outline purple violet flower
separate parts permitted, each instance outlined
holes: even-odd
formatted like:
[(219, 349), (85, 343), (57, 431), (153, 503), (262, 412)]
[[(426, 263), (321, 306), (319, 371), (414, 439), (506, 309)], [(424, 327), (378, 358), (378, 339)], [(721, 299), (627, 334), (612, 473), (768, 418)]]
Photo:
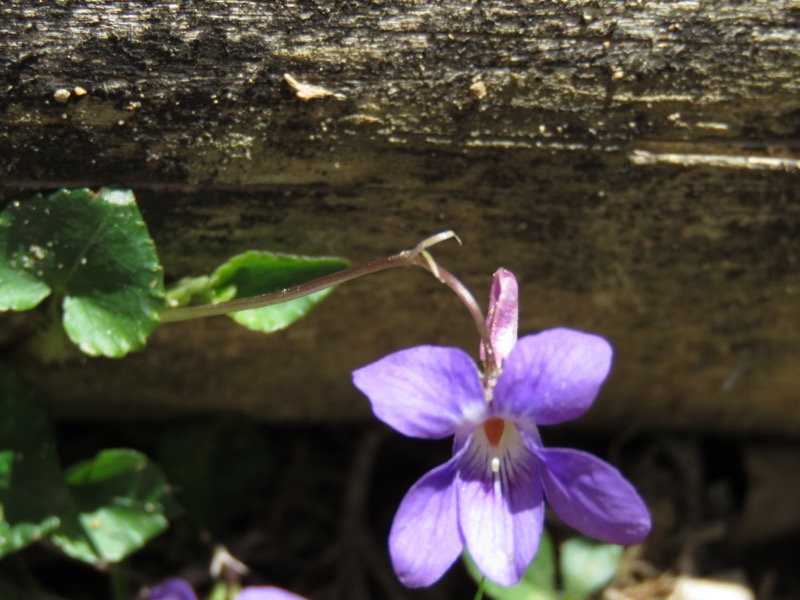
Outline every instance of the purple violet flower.
[(186, 581), (179, 578), (169, 578), (151, 589), (147, 600), (197, 600), (197, 597), (191, 585)]
[[(151, 589), (148, 600), (197, 600), (197, 596), (189, 583), (183, 579), (175, 578), (170, 578)], [(277, 587), (269, 586), (253, 586), (244, 588), (237, 594), (236, 600), (306, 600), (305, 598)]]
[(240, 593), (236, 596), (236, 600), (306, 600), (305, 598), (277, 587), (269, 586), (263, 586), (259, 587), (249, 587), (242, 589)]
[[(487, 323), (495, 366), (482, 375), (471, 358), (459, 348), (420, 346), (397, 352), (353, 372), (354, 383), (368, 398), (377, 417), (406, 436), (433, 439), (455, 435), (452, 459), (423, 476), (402, 499), (391, 529), (389, 547), (393, 565), (400, 580), (408, 587), (426, 587), (437, 581), (467, 547), (476, 564), (488, 579), (505, 586), (517, 583), (538, 549), (545, 514), (544, 497), (562, 520), (587, 536), (618, 544), (641, 543), (651, 528), (649, 511), (631, 484), (611, 465), (587, 453), (575, 450), (543, 447), (537, 426), (561, 423), (582, 415), (591, 406), (611, 367), (612, 349), (604, 338), (568, 329), (552, 329), (517, 340), (518, 300), (517, 281), (512, 273), (500, 268), (493, 278)], [(490, 354), (481, 346), (481, 357)]]

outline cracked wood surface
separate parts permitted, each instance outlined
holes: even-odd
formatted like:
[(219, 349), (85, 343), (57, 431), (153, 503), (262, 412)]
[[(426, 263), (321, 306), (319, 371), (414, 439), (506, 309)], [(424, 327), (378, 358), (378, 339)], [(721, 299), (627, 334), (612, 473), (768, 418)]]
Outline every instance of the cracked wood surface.
[[(134, 187), (170, 278), (207, 272), (228, 256), (250, 248), (342, 255), (359, 262), (404, 248), (435, 231), (452, 227), (465, 239), (465, 248), (437, 248), (436, 255), (484, 301), (493, 269), (501, 265), (516, 271), (522, 282), (522, 332), (563, 324), (607, 335), (617, 351), (613, 376), (584, 424), (597, 427), (679, 427), (797, 433), (800, 429), (797, 377), (800, 372), (800, 228), (798, 116), (800, 112), (800, 1), (763, 2), (631, 1), (472, 2), (121, 2), (16, 0), (0, 6), (0, 202), (52, 187), (120, 183)], [(169, 415), (193, 411), (235, 410), (271, 419), (348, 419), (368, 416), (368, 407), (350, 386), (349, 371), (398, 348), (419, 343), (476, 346), (468, 317), (442, 287), (419, 272), (393, 272), (343, 286), (303, 322), (270, 338), (240, 330), (224, 319), (164, 326), (146, 351), (120, 361), (76, 362), (44, 369), (24, 359), (19, 364), (49, 394), (58, 413), (75, 416)]]

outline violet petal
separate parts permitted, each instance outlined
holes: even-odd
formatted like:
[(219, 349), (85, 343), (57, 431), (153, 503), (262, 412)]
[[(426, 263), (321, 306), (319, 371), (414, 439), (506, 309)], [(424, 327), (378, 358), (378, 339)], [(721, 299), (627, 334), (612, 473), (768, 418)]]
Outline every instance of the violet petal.
[(459, 466), (457, 481), (458, 495), (459, 524), (469, 552), (479, 569), (489, 580), (502, 585), (517, 584), (538, 549), (544, 518), (544, 507), (538, 461), (518, 439), (510, 449), (503, 454), (498, 472), (492, 473), (489, 443), (473, 443), (469, 445)]
[(559, 517), (569, 525), (585, 535), (611, 543), (629, 545), (642, 542), (651, 529), (651, 519), (647, 507), (634, 488), (615, 467), (588, 453), (570, 449), (541, 449), (536, 450), (543, 463), (543, 483), (548, 502)]
[(353, 372), (353, 383), (368, 397), (376, 417), (406, 436), (424, 438), (441, 438), (454, 434), (459, 426), (480, 421), (487, 410), (478, 372), (474, 362), (464, 351), (454, 348), (427, 346), (419, 346), (391, 354)]
[(197, 600), (197, 597), (192, 587), (187, 581), (177, 578), (169, 578), (151, 589), (147, 600)]
[[(499, 268), (493, 276), (486, 322), (496, 361), (500, 364), (504, 361), (513, 348), (517, 340), (518, 326), (518, 286), (517, 281), (513, 273), (503, 268)], [(484, 344), (480, 345), (480, 359), (485, 362), (486, 356)]]
[(456, 499), (454, 484), (456, 465), (461, 456), (460, 452), (444, 464), (430, 471), (414, 484), (404, 497), (394, 518), (389, 539), (390, 553), (395, 572), (404, 585), (413, 588), (429, 586), (436, 582), (461, 554), (463, 543), (458, 527)]
[(236, 597), (236, 600), (306, 600), (305, 598), (291, 592), (272, 586), (254, 586), (242, 589)]
[(526, 336), (520, 339), (505, 362), (502, 372), (494, 390), (495, 412), (513, 418), (522, 418), (530, 420), (538, 425), (550, 425), (573, 419), (581, 415), (590, 407), (610, 369), (613, 351), (605, 338), (565, 328), (545, 330), (537, 335)]

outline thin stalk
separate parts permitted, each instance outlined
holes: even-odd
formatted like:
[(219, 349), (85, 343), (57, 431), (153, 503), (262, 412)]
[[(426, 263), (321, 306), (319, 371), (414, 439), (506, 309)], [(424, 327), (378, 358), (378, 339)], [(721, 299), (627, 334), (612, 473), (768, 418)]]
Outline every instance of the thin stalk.
[(427, 252), (422, 252), (416, 263), (430, 272), (442, 283), (446, 285), (455, 293), (465, 306), (472, 317), (486, 350), (486, 357), (487, 371), (492, 372), (498, 368), (490, 340), (490, 336), (485, 317), (476, 300), (467, 287), (458, 279), (443, 267), (434, 262)]
[(108, 572), (111, 591), (111, 596), (112, 600), (125, 600), (128, 598), (127, 589), (127, 584), (125, 578), (119, 565), (112, 565)]
[(269, 306), (293, 300), (351, 280), (392, 268), (412, 266), (419, 266), (429, 271), (441, 282), (448, 286), (459, 298), (472, 316), (486, 351), (487, 372), (494, 372), (497, 367), (484, 314), (471, 293), (457, 278), (444, 268), (437, 264), (427, 250), (438, 243), (453, 238), (462, 243), (453, 231), (444, 231), (423, 240), (412, 249), (402, 251), (392, 256), (367, 262), (300, 284), (274, 292), (212, 304), (165, 309), (160, 316), (162, 323), (175, 322), (228, 314), (234, 312)]
[(423, 240), (413, 249), (402, 251), (392, 256), (367, 262), (300, 284), (274, 292), (212, 304), (165, 309), (160, 315), (161, 323), (175, 322), (221, 315), (239, 311), (269, 306), (293, 300), (363, 276), (393, 268), (416, 265), (418, 257), (423, 253), (427, 254), (426, 249), (450, 238), (458, 239), (453, 231), (444, 231)]
[(300, 284), (274, 292), (217, 303), (176, 308), (168, 308), (161, 312), (160, 318), (162, 323), (175, 322), (222, 315), (239, 311), (265, 307), (297, 299), (336, 285), (373, 273), (392, 268), (406, 266), (414, 263), (401, 253), (390, 257), (371, 261), (352, 267)]
[(473, 600), (483, 600), (485, 587), (487, 579), (484, 575), (479, 582), (478, 589), (476, 594)]

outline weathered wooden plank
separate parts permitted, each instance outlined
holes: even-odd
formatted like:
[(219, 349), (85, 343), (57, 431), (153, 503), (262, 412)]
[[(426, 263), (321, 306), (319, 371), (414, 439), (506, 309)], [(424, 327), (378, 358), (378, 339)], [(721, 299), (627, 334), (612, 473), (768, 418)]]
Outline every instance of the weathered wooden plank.
[[(0, 126), (5, 178), (63, 180), (79, 174), (89, 180), (212, 181), (240, 184), (324, 181), (333, 176), (285, 163), (292, 157), (325, 157), (353, 138), (380, 148), (467, 148), (630, 149), (635, 142), (695, 141), (770, 146), (769, 156), (784, 154), (796, 135), (796, 117), (800, 104), (800, 4), (794, 0), (762, 2), (594, 2), (400, 2), (352, 3), (305, 2), (111, 3), (92, 1), (43, 4), (17, 0), (0, 7), (0, 60), (4, 90)], [(286, 73), (343, 95), (307, 103), (298, 100), (283, 78)], [(344, 152), (338, 163), (359, 160)]]
[[(586, 422), (598, 426), (672, 426), (798, 432), (797, 369), (800, 364), (800, 216), (797, 117), (800, 112), (800, 2), (589, 1), (543, 2), (259, 2), (151, 3), (62, 2), (48, 5), (18, 0), (0, 6), (0, 186), (6, 199), (50, 186), (120, 182), (134, 185), (171, 277), (205, 272), (229, 255), (253, 247), (304, 253), (334, 253), (361, 261), (402, 248), (441, 228), (456, 228), (467, 247), (436, 252), (483, 297), (493, 268), (504, 264), (522, 279), (524, 332), (563, 324), (605, 333), (617, 348), (615, 370), (599, 408)], [(348, 371), (394, 349), (417, 343), (476, 345), (469, 321), (446, 291), (420, 273), (394, 273), (342, 287), (304, 323), (270, 339), (241, 331), (224, 321), (164, 326), (149, 350), (128, 359), (47, 368), (25, 363), (25, 369), (53, 394), (57, 410), (70, 415), (159, 414), (228, 408), (267, 418), (352, 418), (367, 415), (367, 407), (350, 386)], [(301, 85), (314, 84), (332, 93), (303, 101)]]

